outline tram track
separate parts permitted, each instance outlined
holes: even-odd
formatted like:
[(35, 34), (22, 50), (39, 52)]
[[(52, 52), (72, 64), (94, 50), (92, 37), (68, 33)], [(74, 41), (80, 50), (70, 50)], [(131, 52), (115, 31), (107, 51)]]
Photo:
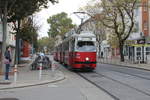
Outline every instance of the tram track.
[(142, 79), (149, 80), (150, 80), (150, 78), (149, 78), (142, 76), (129, 73), (121, 71), (113, 70), (109, 70), (112, 71), (125, 74), (137, 77)]
[(98, 88), (106, 93), (110, 96), (115, 100), (120, 100), (120, 99), (105, 89), (92, 81), (89, 79), (85, 77), (80, 73), (77, 73), (78, 75), (86, 80)]
[[(114, 79), (105, 75), (103, 75), (104, 77), (113, 81), (121, 84), (128, 87), (133, 89), (146, 95), (150, 96), (150, 93), (145, 92), (141, 90), (129, 85), (130, 84), (126, 84), (120, 81)], [(96, 73), (95, 71), (96, 74), (101, 75), (103, 74)]]
[[(144, 91), (130, 85), (117, 80), (105, 75), (95, 72), (92, 73), (96, 75), (95, 76), (99, 77), (99, 78), (103, 77), (114, 82), (118, 84), (120, 84), (124, 86), (134, 90), (141, 93), (150, 97), (150, 93), (148, 93)], [(105, 92), (109, 95), (116, 100), (123, 100), (120, 98), (116, 95), (115, 95), (106, 89), (104, 88), (106, 87), (101, 86), (95, 82), (91, 80), (90, 81), (90, 77), (89, 79), (86, 75), (83, 74), (85, 73), (76, 73), (94, 85)], [(134, 75), (130, 74), (127, 74), (130, 75), (134, 76), (138, 77), (138, 76), (133, 74)], [(145, 79), (149, 80), (150, 79), (144, 78)], [(141, 79), (142, 77), (139, 76)], [(123, 73), (126, 74), (128, 73)]]
[[(108, 69), (109, 71), (114, 71), (115, 72), (126, 74), (128, 75), (134, 76), (142, 79), (141, 79), (150, 80), (150, 78), (139, 75), (136, 75), (136, 74), (129, 73), (124, 71), (118, 71), (118, 70), (114, 70), (114, 69)], [(117, 67), (123, 68), (121, 66), (117, 66)], [(134, 68), (126, 67), (131, 69), (134, 69)], [(136, 70), (141, 70), (141, 69), (137, 69), (137, 68), (135, 68)], [(149, 75), (150, 76), (150, 74)], [(143, 69), (142, 69), (143, 70)], [(147, 70), (146, 70), (147, 71)]]

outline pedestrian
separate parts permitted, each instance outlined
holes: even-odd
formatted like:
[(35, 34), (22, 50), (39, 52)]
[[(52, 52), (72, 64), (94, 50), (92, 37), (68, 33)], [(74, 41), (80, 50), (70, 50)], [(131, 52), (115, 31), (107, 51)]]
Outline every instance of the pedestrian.
[(103, 52), (101, 52), (101, 58), (103, 58)]
[(9, 46), (5, 48), (7, 49), (6, 50), (4, 55), (5, 57), (4, 64), (5, 62), (5, 80), (9, 80), (9, 72), (11, 60), (11, 53), (10, 53), (11, 51), (11, 47)]

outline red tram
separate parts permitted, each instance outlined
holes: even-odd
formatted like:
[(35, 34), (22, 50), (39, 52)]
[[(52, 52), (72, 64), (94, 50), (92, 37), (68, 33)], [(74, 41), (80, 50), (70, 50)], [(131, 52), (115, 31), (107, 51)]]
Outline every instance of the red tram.
[(96, 39), (95, 35), (90, 32), (81, 32), (81, 34), (73, 34), (69, 37), (65, 39), (62, 43), (55, 47), (54, 56), (54, 60), (58, 61), (59, 62), (68, 66), (73, 69), (87, 69), (94, 70), (96, 67)]

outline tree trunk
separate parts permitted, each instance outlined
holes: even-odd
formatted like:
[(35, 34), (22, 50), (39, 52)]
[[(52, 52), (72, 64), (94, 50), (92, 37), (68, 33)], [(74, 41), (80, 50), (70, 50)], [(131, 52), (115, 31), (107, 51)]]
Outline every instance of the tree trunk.
[(15, 64), (19, 64), (20, 58), (20, 48), (19, 43), (20, 41), (19, 40), (20, 36), (19, 38), (20, 30), (20, 20), (18, 20), (18, 23), (16, 35), (16, 50), (15, 55), (16, 53), (15, 57), (16, 59), (15, 60)]
[(4, 16), (2, 18), (3, 31), (3, 35), (2, 42), (3, 40), (2, 44), (2, 48), (1, 61), (1, 69), (0, 69), (2, 73), (4, 70), (4, 65), (5, 67), (4, 62), (4, 53), (6, 49), (6, 44), (7, 30), (7, 6), (8, 2), (6, 0), (4, 8)]
[(120, 56), (120, 61), (123, 62), (124, 62), (124, 58), (123, 47), (124, 43), (120, 41), (119, 44)]

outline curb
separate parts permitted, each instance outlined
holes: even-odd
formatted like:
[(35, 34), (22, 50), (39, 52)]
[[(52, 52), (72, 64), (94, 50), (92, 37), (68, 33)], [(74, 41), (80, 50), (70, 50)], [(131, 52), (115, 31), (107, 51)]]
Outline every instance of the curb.
[(59, 77), (59, 78), (48, 81), (45, 81), (33, 84), (32, 83), (30, 84), (20, 86), (16, 86), (8, 87), (0, 88), (0, 90), (6, 90), (13, 89), (22, 88), (35, 86), (44, 85), (51, 83), (54, 83), (65, 80), (66, 78), (64, 74), (63, 77)]
[[(102, 63), (100, 64), (104, 64), (115, 65), (121, 67), (133, 68), (143, 70), (150, 71), (150, 69), (141, 68), (134, 66), (121, 65), (117, 64), (106, 63)], [(99, 63), (100, 63), (100, 62), (99, 61)]]

